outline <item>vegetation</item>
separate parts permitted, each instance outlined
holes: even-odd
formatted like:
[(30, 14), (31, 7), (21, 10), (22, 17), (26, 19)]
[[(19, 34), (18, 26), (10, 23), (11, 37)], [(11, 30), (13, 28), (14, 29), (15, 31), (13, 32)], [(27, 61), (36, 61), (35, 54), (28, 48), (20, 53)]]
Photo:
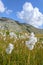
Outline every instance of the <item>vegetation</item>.
[[(8, 30), (6, 36), (2, 36), (4, 35), (0, 34), (0, 65), (43, 65), (43, 48), (42, 39), (41, 42), (39, 38), (39, 40), (35, 45), (33, 50), (28, 50), (30, 49), (26, 46), (25, 42), (29, 39), (27, 38), (23, 39), (25, 38), (21, 39), (23, 38), (19, 38), (19, 34), (17, 34), (18, 38), (11, 38), (8, 33)], [(8, 48), (9, 43), (12, 43), (14, 46), (14, 48), (11, 54), (7, 54), (6, 51), (7, 46)], [(43, 37), (42, 38), (43, 40)], [(5, 39), (4, 40), (4, 38), (5, 38)]]
[[(42, 29), (38, 29), (30, 25), (26, 24), (22, 24), (11, 19), (11, 20), (7, 18), (0, 18), (0, 65), (43, 65), (43, 30)], [(33, 49), (31, 51), (26, 44), (26, 41), (29, 41), (29, 37), (31, 32), (34, 32), (36, 37), (37, 37), (38, 40), (35, 44)], [(6, 53), (6, 49), (10, 43), (13, 44), (14, 47), (11, 53), (9, 54)], [(13, 32), (12, 33), (12, 31), (13, 31)]]

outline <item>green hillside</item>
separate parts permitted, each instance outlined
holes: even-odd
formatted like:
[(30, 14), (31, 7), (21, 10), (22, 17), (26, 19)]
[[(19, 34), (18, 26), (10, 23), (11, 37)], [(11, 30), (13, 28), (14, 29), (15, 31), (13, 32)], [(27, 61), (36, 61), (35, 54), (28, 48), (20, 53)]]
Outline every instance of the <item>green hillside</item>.
[(0, 18), (0, 26), (2, 26), (2, 28), (12, 31), (19, 32), (24, 32), (22, 31), (26, 32), (30, 32), (28, 33), (33, 32), (37, 34), (43, 34), (43, 29), (38, 29), (34, 27), (31, 25), (23, 23), (18, 23), (20, 22), (7, 18), (4, 17)]

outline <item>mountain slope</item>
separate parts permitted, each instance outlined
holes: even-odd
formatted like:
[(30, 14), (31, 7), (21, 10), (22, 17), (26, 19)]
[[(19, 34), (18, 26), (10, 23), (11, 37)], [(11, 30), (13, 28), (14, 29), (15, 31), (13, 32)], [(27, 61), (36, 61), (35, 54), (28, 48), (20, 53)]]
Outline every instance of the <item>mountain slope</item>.
[(0, 19), (0, 28), (3, 27), (3, 28), (11, 31), (20, 32), (24, 32), (22, 31), (27, 32), (33, 32), (37, 34), (43, 34), (43, 29), (38, 29), (34, 27), (31, 25), (23, 23), (19, 23), (18, 21), (14, 21), (14, 20), (7, 18), (3, 17), (1, 18)]
[(23, 29), (21, 24), (18, 23), (18, 22), (11, 19), (5, 18), (0, 18), (0, 26), (3, 26), (4, 28), (9, 30), (12, 31), (22, 32), (24, 29)]
[(26, 26), (26, 30), (29, 32), (33, 32), (37, 34), (43, 34), (43, 29), (39, 29), (34, 27), (34, 26), (27, 24), (23, 24)]

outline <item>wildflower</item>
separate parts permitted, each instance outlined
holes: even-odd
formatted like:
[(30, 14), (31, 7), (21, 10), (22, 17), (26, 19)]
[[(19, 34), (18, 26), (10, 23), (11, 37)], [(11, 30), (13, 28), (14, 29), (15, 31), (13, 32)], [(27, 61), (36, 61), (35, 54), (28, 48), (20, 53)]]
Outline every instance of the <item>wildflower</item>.
[(14, 48), (13, 44), (10, 43), (6, 49), (6, 53), (8, 54), (12, 54), (11, 53)]
[(43, 40), (42, 43), (43, 45)]
[(4, 35), (2, 34), (4, 33), (0, 32), (1, 35)]
[(5, 42), (6, 38), (6, 37), (4, 37), (3, 39)]
[(2, 35), (4, 36), (2, 37), (6, 37), (6, 33)]
[(28, 34), (26, 32), (25, 34), (26, 38), (29, 38)]
[(30, 36), (34, 36), (33, 37), (35, 36), (33, 32), (31, 32)]
[(17, 38), (16, 34), (13, 33), (15, 32), (10, 32), (9, 34), (12, 39), (14, 37)]
[(35, 44), (37, 41), (37, 37), (35, 37), (35, 36), (32, 32), (31, 34), (28, 41), (26, 41), (26, 44), (31, 51), (33, 49)]
[(21, 42), (24, 43), (24, 41)]
[(29, 50), (33, 50), (34, 46), (35, 45), (29, 45)]

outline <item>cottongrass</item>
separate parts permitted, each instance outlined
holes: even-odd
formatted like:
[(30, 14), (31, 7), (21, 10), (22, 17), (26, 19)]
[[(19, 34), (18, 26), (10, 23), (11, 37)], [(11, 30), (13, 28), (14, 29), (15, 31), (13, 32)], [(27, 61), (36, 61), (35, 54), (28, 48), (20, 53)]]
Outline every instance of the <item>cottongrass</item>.
[[(26, 39), (20, 39), (18, 38), (18, 39), (14, 39), (12, 38), (12, 39), (10, 39), (10, 36), (6, 36), (6, 40), (4, 42), (3, 39), (4, 37), (2, 35), (0, 35), (0, 38), (2, 37), (2, 39), (0, 40), (0, 65), (43, 65), (43, 45), (41, 45), (41, 43), (43, 40), (39, 42), (39, 43), (37, 42), (37, 44), (36, 43), (32, 43), (32, 41), (31, 41), (31, 45), (30, 43), (29, 40), (32, 40), (33, 38), (37, 38), (33, 35), (33, 33), (32, 33), (33, 37), (30, 38), (30, 36), (29, 36), (29, 40), (26, 38)], [(8, 49), (9, 47), (13, 47), (12, 51), (10, 52), (10, 50)], [(25, 44), (25, 41), (27, 41), (27, 45)], [(36, 44), (35, 49), (34, 49), (34, 45)], [(9, 46), (6, 48), (7, 45)], [(40, 48), (39, 48), (39, 45), (40, 45)], [(8, 51), (5, 50), (8, 49)], [(32, 50), (33, 48), (34, 50)], [(35, 41), (36, 42), (36, 40)], [(26, 47), (26, 46), (28, 46)], [(27, 47), (29, 47), (27, 48)], [(28, 49), (28, 48), (30, 48)], [(31, 49), (29, 50), (29, 49)], [(28, 41), (27, 40), (28, 40)], [(13, 44), (12, 44), (13, 43)], [(32, 45), (33, 44), (33, 45)], [(13, 45), (13, 46), (12, 46)], [(32, 50), (32, 51), (31, 50)]]
[(6, 33), (2, 35), (4, 36), (2, 37), (6, 37)]
[(10, 32), (9, 34), (11, 39), (12, 38), (14, 37), (17, 38), (17, 36), (14, 32)]
[(6, 47), (6, 52), (7, 54), (11, 54), (11, 53), (14, 48), (13, 44), (11, 43), (10, 42), (7, 48)]
[(43, 45), (43, 40), (42, 43)]
[(34, 46), (37, 41), (37, 37), (35, 37), (34, 33), (31, 33), (28, 41), (26, 41), (26, 44), (29, 49), (29, 50), (33, 50)]
[(25, 34), (26, 38), (29, 38), (29, 36), (26, 32)]
[(5, 42), (6, 38), (6, 37), (4, 37), (3, 39)]
[(19, 35), (19, 39), (24, 39), (29, 38), (25, 35)]

